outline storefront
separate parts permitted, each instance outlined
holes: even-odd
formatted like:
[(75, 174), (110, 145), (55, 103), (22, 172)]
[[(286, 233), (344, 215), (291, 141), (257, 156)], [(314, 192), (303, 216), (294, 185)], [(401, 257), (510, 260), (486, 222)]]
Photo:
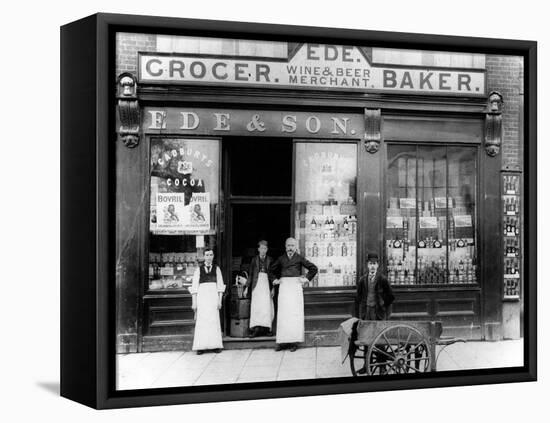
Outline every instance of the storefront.
[[(506, 331), (503, 313), (505, 258), (503, 243), (502, 148), (502, 95), (490, 93), (485, 55), (416, 52), (420, 60), (450, 58), (443, 67), (414, 62), (410, 53), (342, 46), (272, 43), (271, 57), (236, 57), (232, 54), (164, 53), (160, 45), (170, 43), (170, 52), (186, 41), (167, 36), (153, 44), (147, 34), (145, 48), (135, 47), (134, 68), (118, 74), (117, 171), (117, 236), (118, 348), (120, 352), (191, 348), (194, 323), (188, 286), (206, 247), (213, 248), (227, 286), (234, 283), (234, 275), (251, 261), (258, 240), (267, 239), (272, 257), (282, 254), (286, 236), (297, 238), (300, 252), (320, 268), (317, 277), (304, 289), (307, 345), (335, 345), (339, 323), (354, 315), (357, 277), (365, 272), (367, 252), (377, 252), (396, 296), (392, 319), (443, 321), (444, 335), (456, 335), (471, 339), (501, 339)], [(222, 311), (226, 347), (263, 346), (273, 343), (229, 337), (229, 294)], [(515, 302), (507, 315), (516, 315), (519, 309)], [(519, 282), (511, 294), (519, 297)], [(124, 37), (120, 37), (116, 46), (124, 46)]]

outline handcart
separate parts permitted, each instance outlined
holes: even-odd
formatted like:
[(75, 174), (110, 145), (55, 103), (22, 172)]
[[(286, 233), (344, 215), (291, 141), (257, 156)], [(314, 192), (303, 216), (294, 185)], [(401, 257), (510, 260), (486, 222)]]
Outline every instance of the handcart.
[[(466, 342), (461, 338), (442, 338), (442, 323), (438, 321), (370, 321), (353, 318), (343, 322), (340, 326), (340, 343), (342, 350), (342, 362), (349, 357), (352, 376), (373, 375), (422, 373), (436, 370), (437, 359), (444, 347), (459, 342)], [(440, 350), (436, 355), (436, 346), (443, 346)]]

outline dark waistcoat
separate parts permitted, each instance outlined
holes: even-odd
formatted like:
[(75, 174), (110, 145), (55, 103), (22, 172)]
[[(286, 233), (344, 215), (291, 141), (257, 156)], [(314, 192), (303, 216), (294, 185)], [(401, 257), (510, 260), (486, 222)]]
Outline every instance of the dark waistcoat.
[(211, 268), (210, 273), (206, 273), (206, 266), (202, 265), (204, 266), (200, 266), (200, 274), (199, 283), (206, 283), (211, 282), (216, 283), (217, 281), (216, 270), (216, 266), (212, 264)]

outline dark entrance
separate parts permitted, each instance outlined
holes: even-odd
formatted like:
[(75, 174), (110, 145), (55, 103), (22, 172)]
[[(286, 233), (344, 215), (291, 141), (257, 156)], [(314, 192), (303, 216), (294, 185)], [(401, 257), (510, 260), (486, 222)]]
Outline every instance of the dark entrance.
[(284, 252), (284, 243), (290, 232), (290, 205), (284, 204), (234, 204), (232, 208), (232, 258), (241, 257), (243, 265), (248, 265), (252, 257), (257, 254), (257, 244), (259, 240), (267, 240), (269, 244), (269, 249), (268, 253), (271, 257), (276, 258)]
[[(225, 189), (227, 193), (227, 206), (225, 250), (228, 259), (227, 284), (233, 286), (237, 272), (248, 268), (250, 261), (257, 253), (257, 243), (261, 240), (267, 240), (269, 244), (268, 255), (275, 258), (284, 253), (284, 241), (291, 233), (292, 193), (292, 176), (293, 152), (291, 139), (271, 138), (224, 138), (225, 180)], [(230, 335), (230, 309), (226, 306), (225, 319), (225, 334)]]

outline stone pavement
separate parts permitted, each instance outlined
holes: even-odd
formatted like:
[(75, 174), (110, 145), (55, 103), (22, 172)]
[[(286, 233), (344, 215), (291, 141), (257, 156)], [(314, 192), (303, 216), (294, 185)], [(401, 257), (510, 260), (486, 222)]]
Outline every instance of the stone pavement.
[[(351, 376), (348, 358), (342, 365), (340, 347), (310, 347), (291, 352), (287, 350), (277, 352), (272, 349), (245, 349), (225, 350), (218, 354), (210, 353), (199, 355), (190, 351), (181, 351), (117, 355), (117, 389), (136, 389), (202, 385), (321, 378)], [(480, 341), (454, 344), (444, 349), (438, 357), (437, 371), (523, 366), (523, 340), (512, 341), (488, 342)]]

